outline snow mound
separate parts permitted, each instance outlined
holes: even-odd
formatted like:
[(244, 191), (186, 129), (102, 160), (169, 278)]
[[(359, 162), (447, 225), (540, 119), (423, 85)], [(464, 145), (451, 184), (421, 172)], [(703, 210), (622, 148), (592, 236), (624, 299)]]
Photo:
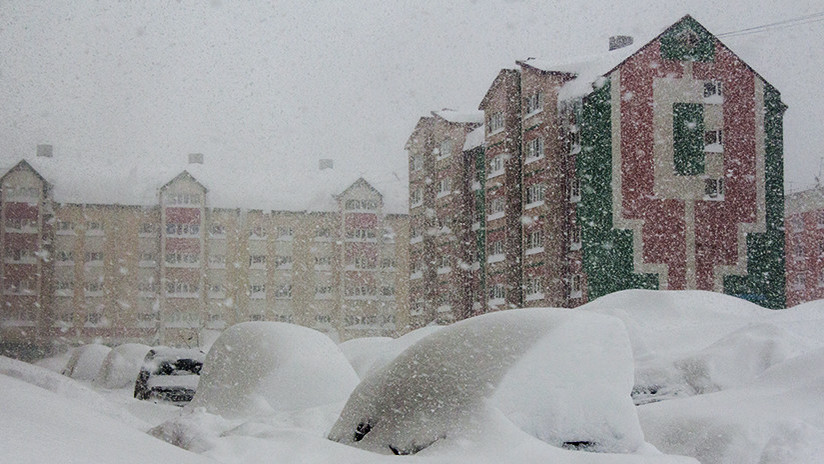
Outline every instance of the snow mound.
[(203, 408), (208, 412), (230, 418), (236, 418), (275, 412), (309, 408), (325, 404), (345, 401), (358, 382), (357, 375), (337, 346), (326, 335), (311, 329), (291, 324), (275, 322), (246, 322), (230, 327), (214, 342), (205, 360), (197, 392), (187, 408)]
[(151, 348), (146, 345), (133, 343), (120, 345), (112, 349), (103, 361), (100, 371), (95, 382), (98, 386), (111, 389), (133, 386), (137, 377), (144, 359), (146, 355)]
[(425, 337), (440, 330), (442, 326), (433, 325), (420, 328), (410, 332), (396, 339), (385, 337), (369, 337), (354, 339), (341, 343), (339, 347), (360, 377), (364, 379), (371, 371), (381, 368), (390, 362), (406, 349)]
[(824, 451), (824, 361), (824, 350), (820, 349), (779, 363), (766, 370), (749, 385), (694, 397), (639, 406), (639, 414), (647, 439), (663, 452), (693, 456), (705, 464), (734, 462), (777, 463), (821, 462)]
[(76, 380), (87, 381), (95, 381), (103, 363), (111, 350), (109, 347), (97, 344), (89, 344), (77, 348), (73, 353), (62, 373), (67, 376)]
[(497, 312), (458, 322), (420, 340), (383, 368), (366, 377), (352, 394), (329, 435), (332, 440), (381, 454), (413, 454), (443, 439), (460, 439), (482, 432), (490, 421), (478, 420), (496, 410), (523, 432), (557, 447), (616, 453), (634, 453), (643, 447), (644, 440), (630, 394), (633, 384), (633, 367), (630, 343), (620, 320), (596, 314), (539, 308)]

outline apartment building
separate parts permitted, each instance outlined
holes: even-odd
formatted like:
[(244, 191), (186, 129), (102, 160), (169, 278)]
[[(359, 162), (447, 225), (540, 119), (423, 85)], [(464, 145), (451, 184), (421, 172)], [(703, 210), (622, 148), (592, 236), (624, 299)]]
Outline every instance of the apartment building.
[[(465, 138), (435, 130), (434, 118), (422, 118), (407, 144), (410, 158), (410, 199), (423, 222), (427, 211), (438, 211), (437, 199), (414, 191), (438, 173), (433, 147), (464, 144), (463, 168), (452, 167), (452, 172), (463, 172), (459, 189), (472, 191), (450, 222), (471, 225), (466, 239), (452, 252), (470, 257), (466, 264), (469, 285), (450, 288), (473, 305), (469, 314), (526, 306), (574, 307), (600, 296), (627, 288), (710, 290), (735, 295), (774, 309), (785, 306), (782, 119), (785, 108), (778, 91), (693, 18), (686, 16), (646, 42), (619, 35), (611, 39), (608, 54), (560, 63), (528, 58), (499, 73), (479, 105), (484, 124)], [(443, 292), (426, 295), (418, 293), (411, 305), (419, 316), (418, 325), (434, 320)], [(413, 269), (419, 269), (450, 251), (421, 248), (411, 252)], [(413, 282), (421, 288), (439, 288), (437, 275), (422, 273)]]
[[(231, 204), (244, 198), (231, 192), (233, 186), (223, 184), (221, 169), (204, 163), (203, 155), (190, 155), (190, 162), (180, 174), (162, 179), (163, 172), (149, 176), (154, 185), (123, 185), (123, 192), (110, 191), (97, 195), (67, 173), (66, 160), (54, 160), (49, 147), (40, 147), (41, 156), (14, 164), (0, 179), (0, 240), (4, 255), (0, 268), (3, 289), (0, 300), (0, 344), (5, 354), (31, 358), (55, 347), (95, 341), (110, 344), (134, 342), (180, 346), (195, 346), (206, 329), (220, 330), (238, 322), (263, 320), (295, 323), (320, 330), (341, 341), (353, 337), (394, 335), (408, 324), (408, 218), (399, 206), (385, 204), (384, 195), (362, 177), (347, 186), (327, 160), (321, 162), (326, 168), (310, 175), (324, 191), (302, 193), (307, 209), (285, 210), (261, 208), (264, 203), (279, 204), (278, 199), (259, 195), (251, 178), (247, 184), (256, 204)], [(100, 197), (111, 197), (110, 203), (99, 202)]]
[(788, 194), (786, 201), (786, 245), (787, 255), (786, 259), (787, 279), (787, 307), (806, 302), (824, 298), (824, 188), (819, 185), (814, 188)]

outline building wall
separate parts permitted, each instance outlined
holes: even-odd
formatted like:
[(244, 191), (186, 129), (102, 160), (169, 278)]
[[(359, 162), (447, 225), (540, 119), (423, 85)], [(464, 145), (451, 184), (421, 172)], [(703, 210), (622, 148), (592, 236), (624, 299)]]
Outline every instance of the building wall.
[(805, 302), (824, 298), (824, 193), (820, 187), (788, 195), (786, 205), (786, 269), (787, 277), (786, 281), (787, 307), (793, 306)]
[[(700, 58), (673, 56), (668, 34), (646, 46), (609, 75), (609, 82), (585, 101), (584, 145), (592, 148), (593, 158), (579, 162), (579, 176), (586, 180), (579, 218), (584, 226), (584, 264), (591, 298), (625, 288), (704, 289), (738, 295), (769, 307), (783, 307), (782, 164), (780, 145), (767, 152), (769, 123), (780, 126), (781, 110), (768, 104), (772, 90), (759, 77), (696, 23), (691, 25), (707, 43)], [(724, 96), (704, 97), (705, 83), (721, 82)], [(723, 144), (705, 145), (706, 131), (723, 130)], [(708, 182), (723, 182), (723, 192), (712, 196)], [(686, 117), (678, 114), (679, 105), (685, 105), (697, 114)], [(679, 27), (668, 32), (677, 36)], [(697, 147), (690, 145), (697, 135)]]
[[(4, 284), (0, 317), (0, 339), (5, 353), (28, 358), (43, 354), (53, 347), (95, 341), (110, 344), (133, 342), (179, 346), (196, 346), (204, 329), (220, 330), (242, 321), (261, 320), (289, 322), (315, 328), (340, 341), (359, 336), (393, 336), (408, 323), (408, 215), (384, 215), (381, 194), (360, 180), (340, 196), (338, 212), (295, 212), (208, 208), (208, 192), (191, 176), (181, 175), (161, 189), (157, 207), (112, 205), (56, 204), (48, 198), (48, 185), (29, 167), (24, 166), (2, 177), (1, 234), (4, 257), (0, 267)], [(353, 269), (354, 263), (369, 263), (364, 269)], [(368, 291), (353, 293), (354, 286)]]

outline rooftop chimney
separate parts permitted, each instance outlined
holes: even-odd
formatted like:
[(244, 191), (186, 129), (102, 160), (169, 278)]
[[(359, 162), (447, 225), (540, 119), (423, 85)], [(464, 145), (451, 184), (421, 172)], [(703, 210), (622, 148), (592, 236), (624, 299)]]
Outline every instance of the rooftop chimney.
[(334, 165), (334, 161), (331, 159), (320, 159), (319, 162), (319, 170), (324, 171), (322, 170), (329, 169), (333, 169)]
[(37, 157), (44, 157), (51, 158), (53, 155), (53, 146), (49, 144), (37, 144)]
[(191, 164), (203, 164), (203, 159), (204, 157), (202, 153), (190, 153), (188, 156), (188, 163)]
[(621, 35), (611, 36), (609, 39), (609, 52), (617, 49), (623, 48), (632, 44), (633, 42), (633, 37), (629, 36)]

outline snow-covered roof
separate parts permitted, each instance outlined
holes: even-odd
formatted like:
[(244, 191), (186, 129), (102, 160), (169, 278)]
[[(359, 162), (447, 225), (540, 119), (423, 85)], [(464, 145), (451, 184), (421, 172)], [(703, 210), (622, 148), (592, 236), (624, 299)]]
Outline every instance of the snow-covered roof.
[(484, 143), (485, 137), (485, 126), (481, 125), (472, 131), (468, 134), (467, 134), (463, 148), (464, 151), (473, 149), (480, 146)]
[[(205, 154), (202, 164), (188, 162), (186, 154), (167, 157), (148, 156), (144, 159), (130, 159), (74, 153), (60, 153), (57, 146), (53, 157), (26, 156), (26, 160), (53, 188), (53, 200), (62, 203), (97, 204), (115, 204), (145, 206), (157, 205), (159, 189), (185, 171), (208, 190), (207, 206), (215, 208), (232, 208), (289, 211), (337, 211), (336, 196), (362, 177), (383, 195), (385, 213), (407, 213), (407, 172), (396, 172), (389, 169), (370, 169), (370, 173), (364, 173), (361, 166), (336, 163), (333, 168), (319, 169), (319, 159), (294, 157), (287, 164), (262, 156), (255, 157), (241, 156), (223, 159)], [(0, 160), (0, 174), (4, 174), (21, 160), (2, 156)]]
[(446, 108), (439, 111), (432, 111), (433, 116), (438, 116), (451, 123), (469, 123), (480, 124), (484, 122), (484, 112), (476, 110), (464, 111), (459, 111)]

